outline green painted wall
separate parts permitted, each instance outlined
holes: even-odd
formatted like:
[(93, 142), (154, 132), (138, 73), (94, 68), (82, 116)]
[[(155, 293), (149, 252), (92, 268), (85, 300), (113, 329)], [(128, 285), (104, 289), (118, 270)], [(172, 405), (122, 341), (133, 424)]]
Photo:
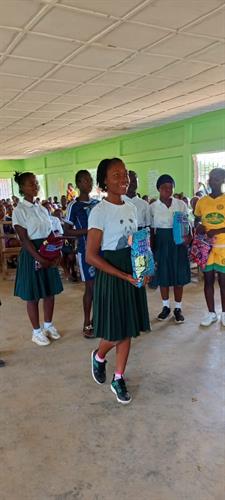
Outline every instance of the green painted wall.
[(24, 167), (24, 160), (0, 160), (0, 178), (4, 179), (7, 178), (12, 177), (13, 173), (16, 171), (23, 171)]
[(100, 160), (106, 157), (119, 156), (124, 160), (128, 168), (137, 171), (139, 176), (139, 191), (143, 194), (149, 193), (153, 195), (155, 180), (157, 176), (163, 173), (169, 173), (176, 179), (176, 191), (184, 191), (187, 195), (192, 195), (193, 189), (193, 167), (192, 154), (225, 150), (225, 109), (208, 113), (185, 120), (171, 123), (163, 126), (121, 136), (111, 139), (62, 151), (52, 153), (42, 156), (19, 161), (0, 162), (0, 177), (2, 172), (12, 172), (17, 162), (21, 169), (34, 171), (38, 175), (46, 174), (46, 182), (49, 195), (61, 194), (65, 191), (66, 183), (74, 181), (74, 173), (82, 168), (94, 169), (98, 164)]

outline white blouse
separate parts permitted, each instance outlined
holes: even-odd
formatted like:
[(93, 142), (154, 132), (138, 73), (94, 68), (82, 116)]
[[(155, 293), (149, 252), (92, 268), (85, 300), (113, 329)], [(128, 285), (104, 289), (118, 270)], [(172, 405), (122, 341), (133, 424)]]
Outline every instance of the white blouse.
[(172, 202), (169, 208), (163, 203), (159, 199), (150, 205), (151, 227), (156, 228), (162, 228), (167, 229), (173, 227), (173, 220), (174, 212), (179, 211), (187, 214), (188, 210), (186, 204), (181, 200), (175, 199), (177, 198), (172, 198)]
[(130, 203), (126, 203), (119, 205), (111, 203), (103, 199), (103, 200), (94, 207), (89, 215), (88, 224), (88, 228), (89, 230), (93, 228), (101, 230), (103, 232), (101, 248), (103, 250), (119, 250), (128, 247), (128, 237), (134, 233), (137, 229), (137, 211), (135, 206)]
[(13, 211), (12, 218), (13, 226), (19, 225), (20, 226), (27, 230), (28, 236), (31, 240), (36, 239), (40, 239), (48, 237), (52, 230), (52, 226), (49, 214), (46, 208), (39, 204), (34, 203), (34, 204), (26, 200), (22, 200), (24, 201), (18, 203), (17, 207)]
[(123, 196), (124, 201), (125, 201), (134, 205), (137, 209), (137, 213), (138, 227), (141, 228), (149, 227), (150, 225), (150, 206), (146, 201), (142, 199), (137, 196), (132, 197), (134, 198), (129, 198), (127, 195)]

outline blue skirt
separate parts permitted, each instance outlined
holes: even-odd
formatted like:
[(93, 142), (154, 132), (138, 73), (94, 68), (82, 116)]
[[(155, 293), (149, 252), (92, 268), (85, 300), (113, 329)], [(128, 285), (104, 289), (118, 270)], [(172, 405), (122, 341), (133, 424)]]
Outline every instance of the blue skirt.
[[(57, 268), (42, 268), (38, 270), (35, 270), (35, 260), (26, 249), (22, 248), (19, 257), (15, 284), (14, 295), (19, 297), (24, 300), (29, 301), (37, 301), (41, 299), (61, 293), (63, 290), (61, 279)], [(31, 240), (37, 251), (44, 240), (44, 239)]]

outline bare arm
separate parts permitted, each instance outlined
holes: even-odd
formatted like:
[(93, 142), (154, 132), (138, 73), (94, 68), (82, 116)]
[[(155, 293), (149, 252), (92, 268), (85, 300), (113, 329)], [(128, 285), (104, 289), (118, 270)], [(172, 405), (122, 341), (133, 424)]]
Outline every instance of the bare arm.
[(88, 232), (87, 244), (86, 253), (86, 261), (91, 265), (100, 270), (129, 282), (135, 286), (139, 280), (136, 280), (130, 275), (118, 269), (110, 264), (103, 258), (99, 254), (101, 246), (102, 236), (102, 231), (98, 229), (90, 229)]
[(71, 225), (65, 222), (64, 225), (64, 232), (65, 236), (69, 236), (78, 237), (83, 235), (87, 235), (87, 229), (73, 229)]
[(48, 267), (52, 267), (55, 265), (55, 261), (49, 261), (41, 256), (40, 254), (35, 248), (32, 242), (29, 238), (27, 232), (27, 230), (21, 226), (17, 225), (15, 225), (15, 230), (19, 237), (22, 247), (26, 249), (31, 255), (31, 256), (41, 264), (41, 266), (46, 268)]

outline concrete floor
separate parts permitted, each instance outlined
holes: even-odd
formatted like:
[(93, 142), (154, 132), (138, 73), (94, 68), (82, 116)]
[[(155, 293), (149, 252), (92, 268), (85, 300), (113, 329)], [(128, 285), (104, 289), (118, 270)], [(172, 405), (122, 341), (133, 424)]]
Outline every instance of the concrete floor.
[(184, 305), (186, 324), (176, 326), (171, 319), (165, 325), (154, 320), (161, 307), (158, 291), (148, 291), (153, 330), (134, 341), (127, 371), (127, 381), (134, 398), (130, 406), (124, 407), (118, 404), (108, 386), (113, 372), (114, 354), (110, 354), (107, 367), (109, 379), (103, 388), (94, 383), (90, 374), (90, 352), (98, 343), (94, 340), (84, 340), (80, 334), (82, 323), (81, 301), (82, 285), (65, 283), (65, 291), (57, 300), (55, 323), (64, 337), (48, 347), (39, 347), (30, 342), (31, 332), (25, 311), (25, 304), (12, 296), (13, 281), (0, 282), (0, 294), (3, 304), (0, 311), (1, 325), (0, 347), (2, 356), (8, 363), (7, 367), (0, 370), (1, 390), (0, 425), (0, 500), (225, 500), (225, 332), (218, 323), (207, 329), (199, 328), (199, 320), (205, 308), (201, 284), (190, 284), (185, 291)]

